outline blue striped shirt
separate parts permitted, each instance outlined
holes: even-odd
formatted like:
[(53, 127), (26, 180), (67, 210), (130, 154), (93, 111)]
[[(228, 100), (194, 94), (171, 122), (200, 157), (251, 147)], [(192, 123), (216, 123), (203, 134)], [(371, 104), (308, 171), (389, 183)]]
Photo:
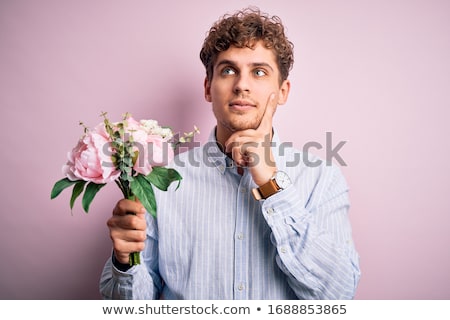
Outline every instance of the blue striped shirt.
[(272, 149), (278, 170), (286, 171), (294, 184), (264, 200), (258, 201), (253, 198), (250, 190), (256, 186), (247, 169), (241, 176), (230, 159), (221, 152), (216, 143), (213, 129), (207, 143), (177, 156), (173, 164), (183, 177), (179, 189), (171, 188), (166, 192), (156, 192), (158, 209), (157, 220), (148, 215), (146, 248), (141, 254), (142, 264), (131, 268), (125, 272), (119, 271), (112, 263), (111, 258), (106, 262), (100, 281), (100, 293), (107, 299), (346, 299), (353, 299), (360, 275), (359, 258), (353, 243), (348, 215), (349, 203), (347, 185), (339, 169), (323, 162), (317, 166), (305, 165), (322, 161), (311, 156), (304, 162), (304, 154), (286, 144), (281, 144), (276, 131), (272, 141)]

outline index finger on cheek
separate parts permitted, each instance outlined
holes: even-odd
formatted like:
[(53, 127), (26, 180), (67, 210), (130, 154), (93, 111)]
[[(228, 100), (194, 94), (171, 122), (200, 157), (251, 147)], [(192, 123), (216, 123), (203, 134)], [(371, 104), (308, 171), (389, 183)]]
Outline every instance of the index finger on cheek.
[(276, 104), (274, 103), (275, 99), (275, 93), (271, 93), (268, 99), (263, 116), (259, 125), (257, 129), (258, 131), (269, 132), (271, 131), (272, 127), (272, 119)]

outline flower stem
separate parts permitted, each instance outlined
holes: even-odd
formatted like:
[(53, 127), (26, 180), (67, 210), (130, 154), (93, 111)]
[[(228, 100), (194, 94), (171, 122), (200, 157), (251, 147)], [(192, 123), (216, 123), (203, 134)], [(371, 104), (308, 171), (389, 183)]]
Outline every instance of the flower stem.
[[(119, 178), (119, 179), (115, 180), (116, 183), (119, 187), (123, 194), (124, 198), (135, 201), (136, 199), (135, 195), (132, 193), (129, 181), (123, 180)], [(134, 252), (129, 255), (129, 264), (130, 266), (139, 265), (140, 263), (140, 253), (138, 252)], [(127, 212), (127, 214), (136, 215), (132, 212)]]

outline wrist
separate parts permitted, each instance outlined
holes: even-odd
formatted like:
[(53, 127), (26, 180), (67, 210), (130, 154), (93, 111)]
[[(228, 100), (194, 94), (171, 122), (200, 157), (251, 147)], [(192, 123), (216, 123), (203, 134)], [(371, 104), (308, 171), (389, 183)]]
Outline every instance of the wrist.
[(252, 193), (255, 199), (258, 200), (266, 199), (276, 193), (286, 188), (292, 184), (290, 179), (286, 172), (280, 171), (276, 171), (270, 180), (266, 183), (259, 186), (260, 187), (252, 189)]
[(249, 168), (253, 179), (256, 185), (261, 186), (265, 184), (271, 180), (275, 174), (277, 170), (277, 166), (274, 157), (270, 148), (267, 148), (263, 154), (258, 154), (258, 160), (253, 163), (249, 164)]
[(277, 168), (275, 168), (273, 167), (269, 168), (260, 173), (259, 174), (258, 176), (253, 178), (254, 181), (257, 186), (260, 187), (264, 185), (269, 182), (273, 178), (277, 171)]

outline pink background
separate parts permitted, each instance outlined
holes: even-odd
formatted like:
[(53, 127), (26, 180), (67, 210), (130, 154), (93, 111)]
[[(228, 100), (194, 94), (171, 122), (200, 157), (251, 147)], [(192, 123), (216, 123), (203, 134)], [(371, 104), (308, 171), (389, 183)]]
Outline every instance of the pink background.
[[(105, 222), (120, 194), (115, 184), (105, 187), (94, 201), (89, 214), (84, 214), (78, 201), (72, 215), (69, 208), (70, 191), (51, 201), (49, 197), (53, 183), (62, 178), (61, 166), (82, 132), (79, 121), (93, 126), (100, 122), (99, 113), (107, 110), (113, 121), (129, 110), (136, 118), (155, 118), (179, 131), (190, 130), (195, 123), (203, 130), (198, 140), (205, 140), (215, 120), (203, 96), (204, 70), (198, 55), (206, 31), (219, 16), (243, 7), (247, 3), (236, 1), (117, 1), (107, 0), (85, 1), (0, 1), (0, 98), (3, 139), (1, 147), (0, 299), (98, 299), (98, 280), (105, 259), (109, 256), (111, 246)], [(450, 49), (450, 2), (445, 0), (343, 1), (252, 1), (263, 10), (280, 16), (288, 28), (287, 33), (295, 45), (295, 65), (291, 74), (292, 90), (289, 102), (278, 110), (275, 123), (282, 138), (300, 148), (310, 140), (325, 144), (325, 132), (333, 132), (334, 146), (340, 141), (348, 141), (339, 153), (349, 165), (342, 168), (350, 186), (352, 203), (350, 214), (356, 245), (361, 257), (362, 276), (356, 299), (450, 299), (450, 220), (449, 171)]]

